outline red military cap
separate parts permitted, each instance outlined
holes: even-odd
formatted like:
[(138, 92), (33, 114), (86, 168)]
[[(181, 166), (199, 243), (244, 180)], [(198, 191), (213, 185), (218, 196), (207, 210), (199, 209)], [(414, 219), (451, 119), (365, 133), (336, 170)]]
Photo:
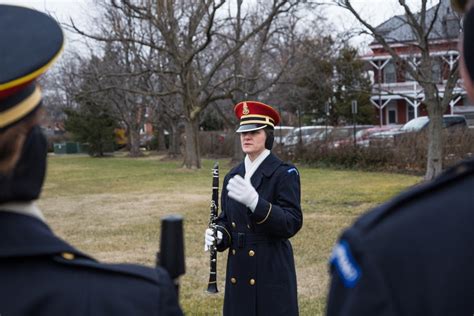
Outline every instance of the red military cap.
[(244, 101), (235, 105), (234, 110), (236, 116), (240, 121), (240, 125), (236, 132), (240, 133), (243, 132), (247, 132), (265, 128), (265, 127), (269, 127), (274, 128), (280, 121), (280, 116), (278, 112), (270, 106), (266, 104), (260, 102), (254, 101)]

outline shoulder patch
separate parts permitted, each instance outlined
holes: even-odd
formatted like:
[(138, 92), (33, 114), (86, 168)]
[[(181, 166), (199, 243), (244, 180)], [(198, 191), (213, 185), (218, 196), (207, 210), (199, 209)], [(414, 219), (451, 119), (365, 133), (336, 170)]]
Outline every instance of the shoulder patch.
[(334, 265), (344, 284), (348, 288), (353, 288), (357, 283), (361, 275), (361, 271), (359, 266), (352, 256), (348, 243), (344, 240), (342, 240), (336, 244), (332, 252), (330, 259), (330, 263)]
[(295, 172), (298, 176), (299, 174), (299, 173), (297, 169), (293, 167), (293, 168), (288, 169), (287, 172), (288, 173), (290, 173)]

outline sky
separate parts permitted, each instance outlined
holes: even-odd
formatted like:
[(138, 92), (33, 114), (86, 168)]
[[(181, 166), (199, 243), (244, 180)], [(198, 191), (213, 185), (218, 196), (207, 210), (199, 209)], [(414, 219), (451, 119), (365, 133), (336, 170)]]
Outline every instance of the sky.
[[(88, 29), (93, 28), (93, 23), (88, 23), (94, 14), (94, 0), (0, 0), (0, 4), (12, 4), (30, 7), (43, 11), (51, 15), (61, 22), (66, 24), (72, 18), (76, 24), (83, 28)], [(395, 14), (401, 14), (402, 12), (397, 0), (352, 0), (353, 5), (361, 14), (365, 18), (374, 25), (378, 25)], [(332, 24), (336, 32), (344, 30), (349, 30), (358, 28), (359, 24), (355, 20), (347, 11), (333, 5), (323, 7), (324, 12), (323, 16)], [(77, 35), (70, 32), (66, 31), (66, 50), (74, 51), (81, 47), (84, 47), (82, 38)], [(369, 37), (358, 37), (353, 40), (352, 44), (361, 48), (369, 41)], [(408, 0), (407, 2), (415, 5), (419, 3), (419, 0)], [(433, 4), (439, 2), (436, 0), (428, 0), (433, 2)], [(331, 0), (322, 0), (326, 2), (331, 2)]]

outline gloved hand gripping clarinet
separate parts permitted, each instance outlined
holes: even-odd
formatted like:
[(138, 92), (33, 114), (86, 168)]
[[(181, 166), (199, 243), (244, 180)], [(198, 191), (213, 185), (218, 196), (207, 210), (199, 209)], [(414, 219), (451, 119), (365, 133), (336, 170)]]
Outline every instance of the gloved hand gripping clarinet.
[(217, 241), (215, 241), (215, 237), (214, 230), (210, 228), (207, 228), (205, 232), (205, 238), (204, 251), (208, 251), (214, 243), (218, 244), (222, 241), (223, 235), (221, 231), (217, 230)]

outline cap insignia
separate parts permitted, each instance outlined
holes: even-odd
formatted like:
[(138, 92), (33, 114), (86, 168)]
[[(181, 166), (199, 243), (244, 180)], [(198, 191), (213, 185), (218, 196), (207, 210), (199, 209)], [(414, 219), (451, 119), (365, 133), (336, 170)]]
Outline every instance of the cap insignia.
[(246, 102), (245, 102), (243, 106), (243, 115), (247, 115), (251, 112), (250, 111)]

